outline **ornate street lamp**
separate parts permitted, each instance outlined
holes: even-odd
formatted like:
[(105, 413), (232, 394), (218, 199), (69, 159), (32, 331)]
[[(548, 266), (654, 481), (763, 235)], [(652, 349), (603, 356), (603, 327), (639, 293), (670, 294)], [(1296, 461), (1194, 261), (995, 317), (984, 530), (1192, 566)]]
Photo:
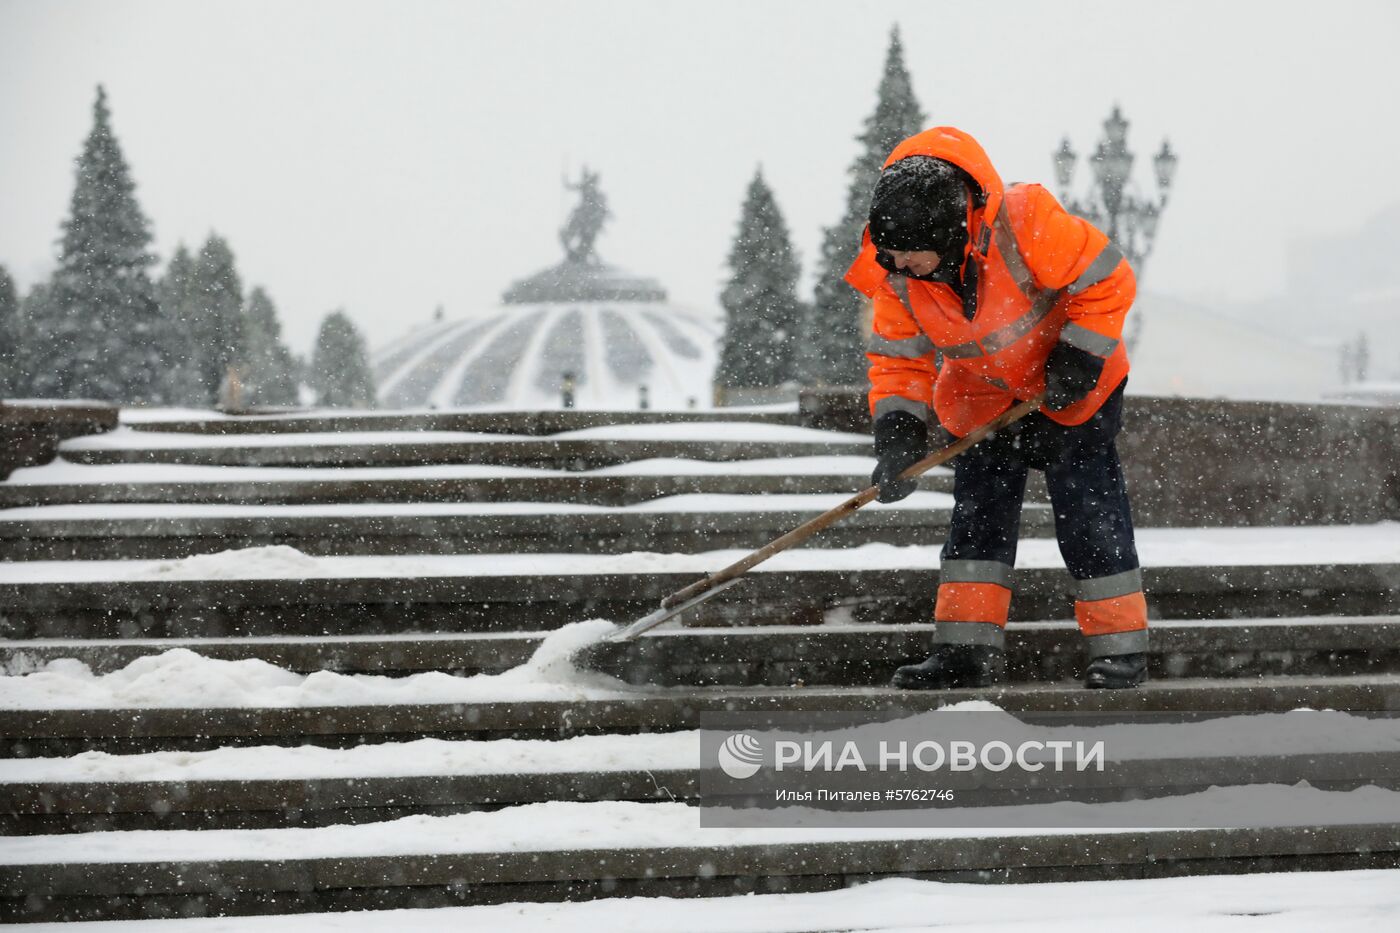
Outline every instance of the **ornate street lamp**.
[[(1153, 162), (1158, 191), (1156, 199), (1141, 196), (1131, 184), (1131, 174), (1136, 155), (1127, 146), (1128, 122), (1122, 115), (1117, 104), (1103, 124), (1104, 135), (1088, 159), (1094, 183), (1082, 199), (1070, 192), (1077, 155), (1066, 136), (1052, 157), (1062, 202), (1067, 210), (1090, 221), (1104, 231), (1129, 260), (1139, 281), (1143, 277), (1146, 260), (1151, 253), (1179, 159), (1165, 139)], [(1131, 351), (1140, 332), (1141, 316), (1134, 315), (1135, 324), (1126, 338)]]

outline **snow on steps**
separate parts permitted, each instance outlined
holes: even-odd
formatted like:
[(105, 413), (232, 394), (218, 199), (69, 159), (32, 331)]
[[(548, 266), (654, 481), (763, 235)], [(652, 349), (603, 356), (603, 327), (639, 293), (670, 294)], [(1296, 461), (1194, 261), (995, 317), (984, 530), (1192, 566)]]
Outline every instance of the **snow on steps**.
[[(942, 882), (897, 878), (810, 893), (790, 893), (680, 900), (668, 897), (635, 897), (559, 903), (509, 903), (487, 906), (396, 911), (391, 920), (396, 933), (438, 933), (445, 929), (481, 930), (493, 933), (596, 933), (621, 930), (656, 931), (674, 929), (676, 917), (684, 915), (686, 933), (807, 933), (811, 931), (923, 929), (936, 917), (938, 933), (985, 933), (994, 921), (998, 930), (1034, 930), (1038, 933), (1082, 933), (1083, 929), (1134, 930), (1143, 933), (1235, 933), (1253, 927), (1275, 933), (1311, 933), (1330, 928), (1359, 933), (1392, 933), (1395, 915), (1400, 914), (1400, 870), (1359, 870), (1301, 874), (1297, 872), (1006, 885)], [(310, 933), (333, 928), (341, 933), (381, 933), (386, 922), (383, 913), (365, 912), (284, 916), (271, 923), (222, 922), (218, 929)], [(169, 920), (156, 928), (163, 933), (210, 933), (208, 920)], [(110, 933), (112, 927), (80, 923), (63, 926), (64, 933)]]
[(572, 410), (512, 411), (449, 410), (355, 411), (337, 409), (236, 417), (196, 409), (124, 409), (121, 413), (122, 424), (140, 431), (197, 434), (244, 434), (365, 431), (459, 431), (543, 436), (578, 430), (623, 425), (701, 424), (715, 422), (801, 426), (802, 418), (793, 405), (758, 409), (727, 408), (710, 411), (608, 411)]
[[(0, 714), (0, 757), (54, 756), (85, 751), (201, 750), (222, 745), (317, 743), (335, 747), (421, 736), (443, 737), (564, 736), (617, 731), (671, 731), (697, 728), (704, 712), (743, 712), (758, 725), (782, 714), (821, 711), (884, 714), (926, 710), (959, 700), (986, 699), (1011, 712), (1166, 713), (1188, 716), (1237, 712), (1280, 712), (1305, 706), (1390, 714), (1400, 709), (1400, 673), (1352, 675), (1159, 680), (1133, 691), (1089, 691), (1076, 684), (1030, 684), (914, 695), (885, 688), (826, 687), (650, 689), (599, 683), (508, 683), (484, 700), (482, 683), (440, 674), (414, 675), (412, 684), (394, 684), (388, 679), (326, 673), (278, 682), (275, 673), (254, 691), (213, 682), (209, 700), (202, 701), (195, 686), (183, 691), (177, 685), (145, 702), (123, 700), (123, 692), (81, 676), (43, 676), (33, 692), (11, 691)], [(137, 688), (149, 687), (135, 678), (128, 683)], [(69, 698), (61, 693), (66, 685), (76, 692)]]
[[(1203, 871), (1396, 865), (1395, 794), (1372, 790), (1324, 798), (1342, 825), (1227, 831), (1031, 833), (932, 838), (905, 830), (883, 838), (759, 835), (752, 841), (698, 836), (691, 811), (679, 804), (556, 800), (477, 813), (241, 837), (247, 848), (216, 832), (50, 836), (15, 864), (0, 912), (56, 917), (299, 910), (653, 893), (822, 888), (902, 871), (1007, 880)], [(853, 687), (647, 690), (604, 680), (580, 683), (567, 672), (493, 681), (422, 673), (396, 686), (383, 678), (263, 670), (252, 655), (233, 670), (264, 678), (253, 691), (212, 675), (216, 668), (178, 653), (136, 662), (151, 680), (111, 693), (109, 709), (9, 710), (0, 719), (7, 754), (100, 748), (214, 748), (242, 743), (400, 743), (417, 735), (470, 736), (473, 752), (500, 734), (554, 736), (612, 729), (643, 730), (642, 742), (695, 726), (697, 710), (736, 702), (752, 710), (868, 708), (993, 697), (1008, 709), (1056, 708), (1286, 711), (1301, 705), (1377, 711), (1400, 707), (1400, 678), (1392, 668), (1369, 674), (1158, 681), (1141, 691), (1111, 696), (1054, 684), (1016, 685), (995, 693), (913, 696)], [(11, 634), (137, 634), (161, 629), (208, 636), (230, 631), (370, 633), (554, 627), (611, 604), (617, 619), (740, 555), (718, 552), (700, 555), (517, 555), (401, 558), (195, 557), (185, 561), (100, 561), (0, 566), (0, 616)], [(294, 482), (340, 481), (315, 464), (346, 464), (346, 474), (400, 461), (442, 464), (425, 469), (496, 471), (453, 482), (559, 481), (556, 476), (504, 475), (525, 465), (574, 471), (614, 463), (587, 476), (654, 477), (637, 457), (869, 456), (869, 438), (800, 437), (772, 425), (587, 430), (566, 438), (483, 437), (514, 432), (504, 422), (439, 422), (432, 426), (477, 436), (415, 435), (187, 437), (119, 432), (108, 445), (73, 444), (71, 459), (117, 458), (116, 466), (64, 465), (71, 470), (197, 470), (152, 461), (303, 464)], [(1147, 531), (1141, 538), (1154, 609), (1167, 617), (1397, 612), (1400, 540), (1395, 524), (1356, 529), (1252, 529), (1243, 534)], [(733, 619), (775, 611), (851, 614), (859, 602), (925, 619), (938, 565), (934, 548), (874, 547), (793, 553), (753, 577), (727, 609)], [(1017, 604), (1034, 619), (1063, 616), (1070, 584), (1048, 540), (1022, 542)], [(1228, 788), (1206, 801), (1234, 817), (1253, 804), (1286, 821), (1309, 788)], [(104, 688), (70, 665), (42, 701), (102, 697)], [(200, 709), (120, 705), (147, 695), (179, 700), (182, 676)], [(591, 797), (608, 782), (606, 770), (559, 770), (555, 746), (548, 775), (579, 775)], [(569, 793), (572, 785), (539, 775), (518, 787), (554, 797)], [(251, 480), (242, 466), (227, 468), (228, 480)]]
[(804, 455), (869, 456), (871, 442), (868, 436), (828, 432), (788, 425), (713, 422), (707, 423), (603, 427), (539, 437), (469, 432), (344, 432), (250, 435), (205, 435), (145, 432), (124, 428), (102, 435), (65, 442), (59, 450), (66, 461), (87, 464), (152, 463), (271, 467), (282, 466), (358, 467), (437, 464), (487, 464), (583, 470), (652, 458), (675, 458), (717, 461)]
[[(549, 629), (595, 616), (627, 621), (652, 610), (658, 600), (748, 553), (741, 549), (690, 554), (540, 554), (311, 557), (285, 547), (269, 547), (173, 560), (0, 562), (0, 637), (157, 637)], [(1400, 612), (1400, 524), (1292, 529), (1144, 529), (1138, 538), (1152, 610), (1159, 619), (1290, 616), (1302, 613), (1354, 615)], [(813, 547), (788, 551), (757, 567), (741, 584), (699, 607), (687, 621), (699, 624), (817, 622), (842, 618), (859, 621), (916, 622), (927, 620), (937, 580), (937, 547), (868, 544), (846, 549)], [(1022, 540), (1012, 618), (1031, 621), (1062, 617), (1072, 608), (1073, 582), (1063, 569), (1053, 539)]]
[[(631, 644), (600, 643), (589, 649), (588, 664), (630, 683), (671, 686), (715, 684), (747, 685), (820, 684), (844, 685), (884, 683), (895, 666), (926, 654), (930, 633), (928, 624), (831, 624), (820, 625), (662, 628)], [(32, 670), (58, 659), (74, 659), (98, 673), (109, 673), (142, 658), (179, 648), (224, 661), (255, 659), (296, 673), (326, 672), (400, 675), (439, 670), (463, 674), (499, 672), (526, 663), (545, 635), (525, 632), (476, 632), (466, 633), (158, 639), (35, 639), (0, 641), (0, 668), (15, 672)], [(1152, 626), (1153, 677), (1275, 673), (1361, 673), (1368, 669), (1400, 668), (1400, 615), (1343, 617), (1322, 616), (1272, 619), (1158, 620)], [(1012, 623), (1007, 627), (1009, 676), (1013, 681), (1065, 679), (1062, 664), (1080, 658), (1074, 621)]]
[[(0, 821), (7, 834), (128, 829), (241, 828), (326, 825), (389, 819), (413, 813), (460, 812), (550, 800), (695, 800), (700, 790), (700, 737), (696, 731), (672, 733), (585, 736), (553, 741), (500, 739), (492, 742), (421, 740), (327, 750), (316, 746), (228, 748), (192, 753), (160, 752), (122, 756), (89, 751), (70, 758), (25, 759), (7, 762), (0, 788), (12, 808)], [(1304, 711), (1224, 718), (1185, 724), (1164, 722), (1105, 728), (1097, 734), (1109, 742), (1113, 764), (1108, 772), (1070, 773), (1040, 788), (1018, 788), (1010, 798), (1019, 803), (1091, 800), (1152, 787), (1156, 796), (1195, 792), (1215, 785), (1278, 784), (1350, 789), (1369, 783), (1400, 790), (1400, 723), (1393, 719), (1372, 720), (1343, 713)], [(950, 713), (1004, 718), (1007, 734), (1025, 733), (1041, 739), (1055, 738), (1053, 730), (1019, 724), (984, 701), (958, 703), (923, 715), (931, 728)], [(963, 807), (1001, 804), (978, 774), (948, 773), (942, 780), (949, 789), (972, 792)]]
[[(1394, 868), (1400, 855), (1400, 794), (1376, 789), (1329, 795), (1304, 788), (1215, 788), (1192, 802), (1198, 816), (1220, 820), (1261, 819), (1263, 828), (1146, 830), (804, 829), (696, 830), (693, 810), (680, 803), (551, 802), (443, 817), (414, 816), (386, 823), (306, 829), (173, 831), (17, 837), (0, 854), (0, 912), (35, 920), (282, 913), (291, 910), (359, 909), (495, 903), (522, 899), (580, 899), (635, 894), (702, 895), (840, 888), (854, 881), (911, 873), (949, 880), (1042, 880), (1095, 877), (1153, 877), (1177, 873), (1183, 865), (1207, 861), (1222, 871), (1268, 870), (1305, 861), (1308, 868)], [(1137, 801), (1116, 815), (1096, 808), (1108, 826), (1163, 817), (1159, 801)], [(1328, 810), (1324, 825), (1278, 825), (1277, 815), (1290, 812), (1302, 802)], [(1031, 806), (1019, 819), (1035, 824)]]
[[(849, 494), (867, 485), (875, 461), (869, 456), (791, 457), (737, 461), (651, 459), (580, 471), (475, 465), (344, 468), (212, 466), (169, 464), (125, 464), (87, 465), (58, 460), (45, 466), (16, 471), (9, 482), (0, 485), (0, 507), (116, 502), (145, 503), (294, 504), (396, 502), (548, 502), (622, 506), (666, 496), (706, 494)], [(952, 471), (939, 468), (921, 478), (921, 487), (928, 491), (951, 492)], [(1037, 490), (1030, 501), (1043, 501), (1043, 491)]]
[[(0, 510), (0, 554), (13, 560), (164, 558), (280, 544), (320, 556), (558, 552), (585, 540), (590, 553), (624, 553), (645, 549), (668, 551), (685, 549), (700, 531), (711, 546), (755, 548), (848, 499), (843, 495), (691, 495), (662, 498), (620, 507), (536, 502), (273, 505), (107, 504), (60, 505)], [(920, 492), (899, 503), (862, 509), (819, 537), (826, 548), (875, 542), (928, 544), (945, 538), (953, 499), (944, 493)], [(1049, 533), (1052, 527), (1048, 506), (1030, 505), (1022, 521), (1028, 533)]]

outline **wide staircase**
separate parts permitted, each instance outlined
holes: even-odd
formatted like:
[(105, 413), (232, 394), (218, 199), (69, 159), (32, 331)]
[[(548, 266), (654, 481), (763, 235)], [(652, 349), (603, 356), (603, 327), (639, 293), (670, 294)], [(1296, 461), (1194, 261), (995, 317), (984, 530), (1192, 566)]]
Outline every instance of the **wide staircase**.
[[(1227, 756), (1168, 757), (1151, 763), (1158, 794), (1245, 793), (1285, 773), (1336, 799), (1336, 819), (1284, 818), (1265, 828), (929, 830), (702, 829), (698, 730), (707, 713), (888, 715), (983, 699), (1010, 713), (1156, 714), (1184, 722), (1312, 708), (1381, 722), (1400, 708), (1400, 525), (1139, 530), (1153, 624), (1152, 681), (1137, 691), (1084, 691), (1069, 577), (1059, 562), (1043, 491), (1028, 496), (1008, 643), (1010, 683), (996, 690), (904, 694), (885, 687), (893, 667), (925, 655), (940, 546), (951, 511), (951, 473), (935, 470), (904, 503), (869, 507), (634, 645), (598, 641), (610, 626), (649, 613), (663, 597), (837, 503), (869, 482), (869, 438), (804, 427), (795, 413), (445, 413), (142, 420), (106, 434), (64, 441), (59, 460), (0, 482), (0, 788), (0, 921), (25, 921), (267, 914), (649, 895), (698, 896), (829, 889), (883, 876), (1024, 881), (1400, 866), (1400, 740)], [(1072, 783), (1043, 790), (1041, 801), (1102, 798)]]

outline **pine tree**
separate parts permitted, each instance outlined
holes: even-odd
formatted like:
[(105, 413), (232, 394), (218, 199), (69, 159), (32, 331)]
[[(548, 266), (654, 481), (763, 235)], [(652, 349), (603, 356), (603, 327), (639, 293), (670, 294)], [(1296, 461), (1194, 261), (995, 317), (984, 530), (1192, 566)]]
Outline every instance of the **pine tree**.
[(292, 406), (298, 403), (298, 368), (294, 357), (281, 340), (281, 328), (274, 305), (264, 289), (255, 286), (250, 294), (244, 321), (246, 340), (246, 372), (244, 376), (244, 401), (246, 405), (269, 406)]
[(190, 281), (186, 331), (190, 338), (202, 395), (210, 402), (218, 400), (220, 387), (230, 374), (230, 369), (243, 364), (245, 353), (242, 287), (231, 248), (223, 238), (212, 233), (199, 251)]
[(795, 292), (801, 270), (784, 219), (760, 168), (750, 184), (728, 260), (731, 275), (719, 298), (728, 318), (715, 379), (717, 384), (726, 388), (776, 386), (795, 379), (795, 350), (802, 305)]
[(311, 384), (317, 395), (318, 404), (331, 407), (372, 408), (375, 402), (375, 389), (365, 341), (353, 323), (343, 310), (337, 310), (326, 317), (320, 326), (311, 364)]
[(167, 373), (167, 393), (171, 402), (177, 404), (207, 406), (215, 400), (204, 388), (200, 367), (200, 355), (193, 336), (191, 324), (197, 312), (194, 296), (195, 261), (184, 244), (180, 243), (168, 264), (164, 275), (157, 284), (156, 293), (167, 333), (165, 350)]
[(52, 310), (51, 293), (51, 282), (40, 282), (35, 284), (20, 302), (19, 325), (19, 345), (22, 356), (19, 368), (19, 384), (12, 395), (38, 396), (35, 386), (37, 381), (34, 377), (32, 364), (37, 343), (36, 332), (39, 322), (51, 320), (55, 315)]
[(77, 161), (76, 180), (68, 219), (64, 222), (58, 267), (42, 301), (34, 304), (35, 317), (29, 319), (26, 358), (31, 393), (51, 397), (82, 397), (121, 402), (162, 402), (164, 377), (160, 350), (165, 337), (148, 270), (154, 262), (149, 224), (136, 202), (134, 182), (112, 130), (105, 90), (99, 85), (93, 111), (93, 125)]
[(863, 300), (842, 278), (859, 251), (862, 231), (867, 221), (871, 191), (893, 146), (922, 128), (924, 117), (915, 98), (906, 65), (897, 25), (892, 31), (875, 109), (857, 138), (862, 148), (848, 170), (849, 183), (845, 213), (837, 224), (825, 230), (820, 253), (815, 297), (801, 328), (799, 369), (804, 382), (810, 384), (853, 385), (865, 383)]
[(0, 398), (21, 394), (21, 388), (20, 307), (13, 281), (5, 268), (0, 265)]

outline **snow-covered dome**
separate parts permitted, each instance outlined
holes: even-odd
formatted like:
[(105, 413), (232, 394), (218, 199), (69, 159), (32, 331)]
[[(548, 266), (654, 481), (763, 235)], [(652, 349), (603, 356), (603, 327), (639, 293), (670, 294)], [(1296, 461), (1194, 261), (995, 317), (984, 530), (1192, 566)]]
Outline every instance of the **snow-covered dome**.
[(502, 305), (482, 315), (431, 324), (382, 349), (373, 359), (381, 406), (392, 408), (487, 407), (509, 409), (561, 408), (564, 376), (572, 373), (576, 408), (635, 409), (644, 385), (652, 408), (671, 409), (709, 405), (718, 322), (661, 301), (544, 301)]
[(498, 305), (462, 319), (436, 321), (378, 350), (372, 358), (381, 406), (391, 408), (458, 408), (545, 409), (562, 407), (564, 383), (572, 382), (575, 408), (636, 409), (644, 393), (650, 408), (675, 409), (709, 405), (721, 326), (717, 318), (670, 304), (663, 286), (651, 279), (632, 275), (598, 260), (591, 247), (607, 211), (595, 187), (590, 189), (585, 175), (583, 204), (561, 233), (568, 259), (509, 286)]

